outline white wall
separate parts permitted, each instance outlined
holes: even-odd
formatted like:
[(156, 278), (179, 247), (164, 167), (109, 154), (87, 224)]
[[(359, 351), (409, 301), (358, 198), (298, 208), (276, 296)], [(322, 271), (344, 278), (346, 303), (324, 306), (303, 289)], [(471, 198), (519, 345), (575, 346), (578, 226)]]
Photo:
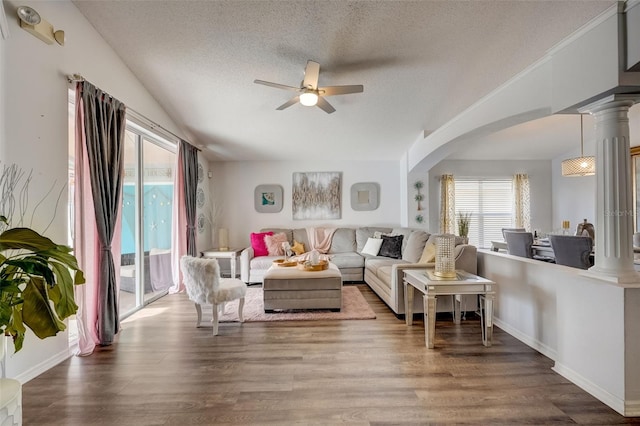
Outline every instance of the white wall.
[[(162, 126), (177, 133), (176, 127), (163, 110), (70, 1), (32, 1), (28, 3), (57, 29), (64, 29), (66, 36), (65, 46), (47, 45), (18, 26), (15, 10), (22, 1), (5, 1), (4, 5), (9, 26), (10, 38), (0, 41), (2, 57), (1, 86), (0, 93), (5, 106), (3, 113), (4, 125), (0, 137), (0, 158), (4, 164), (14, 163), (26, 169), (34, 169), (29, 199), (31, 206), (42, 198), (53, 182), (58, 190), (67, 183), (68, 145), (68, 107), (66, 74), (80, 73), (88, 80)], [(68, 334), (62, 333), (55, 337), (41, 341), (31, 334), (27, 335), (23, 350), (17, 354), (9, 354), (7, 362), (7, 375), (25, 382), (68, 356)], [(66, 242), (67, 236), (66, 193), (64, 193), (47, 236), (58, 242)], [(55, 207), (55, 199), (47, 199), (40, 207), (31, 226), (41, 231), (50, 220)]]
[(544, 232), (551, 229), (552, 225), (551, 203), (552, 197), (551, 162), (544, 160), (485, 161), (454, 160), (444, 160), (431, 169), (425, 182), (429, 187), (429, 230), (439, 230), (439, 212), (440, 198), (439, 177), (443, 174), (452, 174), (461, 177), (511, 177), (517, 173), (525, 173), (529, 175), (530, 184), (531, 210), (531, 223), (532, 229), (539, 229)]
[(640, 348), (640, 329), (638, 325), (639, 314), (640, 288), (631, 286), (627, 288), (600, 280), (588, 271), (484, 250), (478, 251), (478, 274), (497, 282), (494, 318), (497, 326), (555, 361), (554, 370), (623, 415), (630, 416), (640, 416), (640, 370), (635, 356)]
[[(309, 226), (366, 226), (370, 225), (397, 226), (401, 223), (400, 163), (396, 161), (365, 162), (359, 161), (311, 161), (304, 162), (214, 162), (209, 165), (213, 172), (212, 197), (223, 201), (220, 223), (215, 228), (228, 228), (230, 245), (238, 248), (247, 247), (250, 241), (249, 236), (251, 232), (256, 232), (262, 228), (272, 227), (301, 228)], [(340, 220), (293, 220), (291, 195), (292, 185), (292, 173), (297, 172), (323, 172), (342, 172), (342, 212)], [(361, 182), (377, 182), (380, 186), (380, 206), (374, 211), (355, 211), (351, 208), (350, 197), (350, 189), (353, 184)], [(283, 209), (277, 213), (257, 213), (254, 207), (254, 188), (261, 184), (277, 184), (283, 186)]]

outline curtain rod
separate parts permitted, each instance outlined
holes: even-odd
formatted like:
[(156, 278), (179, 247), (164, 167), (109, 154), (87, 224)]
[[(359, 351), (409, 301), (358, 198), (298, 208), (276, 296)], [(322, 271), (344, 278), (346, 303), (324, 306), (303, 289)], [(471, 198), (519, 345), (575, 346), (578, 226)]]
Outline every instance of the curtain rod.
[[(196, 149), (201, 152), (202, 150), (194, 145), (187, 141), (160, 125), (151, 120), (142, 114), (131, 108), (127, 106), (127, 110), (131, 112), (135, 116), (139, 119), (145, 120), (149, 126), (153, 129), (158, 128), (164, 132), (177, 138), (178, 140), (183, 141), (191, 145)], [(73, 74), (71, 75), (67, 75), (67, 79), (69, 83), (89, 81), (79, 74)]]

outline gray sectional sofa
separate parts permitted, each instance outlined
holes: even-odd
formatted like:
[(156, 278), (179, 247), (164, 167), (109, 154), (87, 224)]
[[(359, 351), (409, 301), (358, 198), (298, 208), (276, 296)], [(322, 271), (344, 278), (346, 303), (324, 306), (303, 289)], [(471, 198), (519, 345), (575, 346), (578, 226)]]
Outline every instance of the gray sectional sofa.
[[(333, 236), (329, 254), (331, 262), (338, 266), (345, 282), (364, 282), (398, 315), (404, 314), (404, 301), (403, 270), (408, 269), (416, 269), (434, 267), (433, 263), (417, 263), (421, 258), (426, 242), (436, 237), (423, 230), (407, 228), (373, 227), (361, 227), (359, 228), (337, 228)], [(261, 283), (265, 272), (271, 267), (273, 261), (283, 256), (254, 256), (253, 248), (249, 247), (242, 251), (240, 259), (241, 279), (247, 283)], [(400, 259), (363, 254), (362, 251), (368, 239), (373, 237), (377, 233), (395, 235), (403, 235)], [(472, 273), (477, 273), (477, 254), (476, 247), (464, 243), (462, 239), (457, 236), (455, 249), (456, 259), (456, 268)], [(304, 243), (305, 249), (309, 247), (306, 228), (290, 229), (270, 228), (260, 230), (260, 232), (271, 231), (275, 233), (284, 233), (291, 244), (295, 241)], [(466, 296), (463, 300), (463, 310), (475, 310), (476, 306), (475, 298)], [(438, 303), (438, 312), (451, 311), (451, 303), (447, 298)], [(415, 299), (414, 312), (418, 313), (423, 312), (423, 306), (419, 297)]]

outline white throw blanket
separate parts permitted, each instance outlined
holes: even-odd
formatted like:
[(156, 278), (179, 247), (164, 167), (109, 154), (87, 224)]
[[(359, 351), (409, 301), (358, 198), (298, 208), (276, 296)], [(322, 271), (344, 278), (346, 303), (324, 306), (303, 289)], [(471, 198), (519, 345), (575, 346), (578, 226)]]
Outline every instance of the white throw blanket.
[(337, 228), (323, 228), (309, 227), (306, 228), (309, 245), (309, 249), (306, 253), (293, 257), (292, 260), (299, 261), (297, 262), (311, 260), (311, 252), (315, 250), (316, 252), (320, 253), (319, 260), (323, 260), (330, 261), (331, 256), (327, 254), (331, 246), (333, 236)]
[(336, 228), (319, 228), (310, 227), (306, 228), (310, 249), (309, 251), (315, 250), (322, 254), (327, 254), (331, 246), (333, 236), (336, 231)]

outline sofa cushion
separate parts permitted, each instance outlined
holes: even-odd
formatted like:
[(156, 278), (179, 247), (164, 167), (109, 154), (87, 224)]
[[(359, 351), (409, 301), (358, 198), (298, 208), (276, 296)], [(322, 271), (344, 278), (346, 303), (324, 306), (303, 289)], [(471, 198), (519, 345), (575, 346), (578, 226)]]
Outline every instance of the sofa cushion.
[(251, 233), (250, 237), (251, 241), (251, 245), (254, 251), (254, 256), (268, 256), (268, 250), (264, 238), (266, 236), (273, 235), (273, 232), (267, 231), (268, 232)]
[(284, 233), (287, 237), (287, 241), (289, 241), (292, 245), (293, 243), (293, 234), (291, 229), (281, 228), (264, 228), (259, 231), (261, 232), (271, 232), (274, 234), (280, 233)]
[(410, 235), (414, 230), (410, 228), (404, 227), (400, 227), (402, 228), (393, 228), (390, 234), (391, 235), (403, 235), (403, 240), (401, 249), (401, 253), (404, 253), (405, 248), (408, 242), (408, 239)]
[(267, 270), (273, 265), (273, 261), (277, 259), (281, 259), (281, 256), (261, 256), (259, 257), (255, 257), (250, 260), (250, 268), (253, 270)]
[(355, 229), (351, 228), (337, 228), (333, 236), (331, 245), (329, 253), (335, 253), (354, 252), (356, 251), (355, 236)]
[(374, 256), (377, 256), (380, 250), (383, 240), (380, 238), (368, 238), (368, 239), (364, 247), (361, 252), (362, 254), (366, 254)]
[(397, 235), (393, 236), (383, 235), (382, 238), (383, 241), (379, 252), (379, 256), (389, 257), (391, 258), (400, 259), (402, 256), (402, 247), (403, 235)]
[(362, 227), (356, 229), (356, 251), (361, 253), (367, 241), (367, 239), (373, 237), (374, 232), (378, 231), (382, 233), (389, 233), (393, 228), (375, 227)]
[(283, 248), (282, 244), (288, 241), (286, 234), (281, 232), (282, 233), (278, 233), (271, 235), (266, 235), (264, 238), (265, 244), (267, 248), (269, 256), (280, 256), (285, 254)]
[(399, 263), (407, 263), (403, 261), (398, 259), (393, 259), (386, 257), (368, 257), (365, 261), (365, 268), (373, 274), (377, 276), (379, 268)]
[(410, 233), (402, 253), (402, 259), (411, 263), (417, 263), (421, 257), (424, 250), (424, 248), (429, 236), (425, 231), (417, 230)]
[(296, 241), (301, 242), (304, 246), (306, 251), (312, 250), (311, 249), (306, 228), (297, 228), (292, 230), (292, 238)]
[(335, 264), (338, 268), (342, 269), (349, 268), (364, 268), (364, 258), (358, 254), (354, 252), (344, 252), (330, 255), (330, 262)]

